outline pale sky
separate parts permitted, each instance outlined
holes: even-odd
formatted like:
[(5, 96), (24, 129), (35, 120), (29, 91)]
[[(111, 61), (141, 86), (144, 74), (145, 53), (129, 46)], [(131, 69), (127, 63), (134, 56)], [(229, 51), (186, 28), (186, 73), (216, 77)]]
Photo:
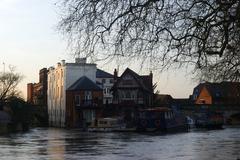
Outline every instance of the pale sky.
[[(56, 26), (59, 20), (59, 14), (60, 12), (55, 4), (56, 0), (0, 0), (0, 71), (3, 71), (3, 64), (4, 62), (7, 70), (7, 65), (14, 65), (18, 73), (24, 74), (24, 78), (19, 87), (26, 99), (26, 84), (32, 82), (38, 82), (38, 74), (40, 69), (46, 67), (55, 66), (60, 60), (64, 59), (68, 62), (73, 62), (74, 59), (67, 49), (67, 43), (63, 36), (58, 33), (56, 29)], [(163, 73), (154, 72), (154, 82), (158, 82), (158, 88), (161, 94), (170, 94), (176, 98), (187, 98), (192, 92), (193, 88), (197, 83), (192, 81), (191, 76), (185, 68), (181, 70), (171, 71)], [(99, 64), (98, 67), (112, 73), (116, 66), (104, 65)], [(147, 70), (140, 70), (139, 66), (133, 65), (128, 66), (140, 74), (145, 74), (150, 72)], [(120, 74), (124, 70), (126, 66), (120, 66)]]

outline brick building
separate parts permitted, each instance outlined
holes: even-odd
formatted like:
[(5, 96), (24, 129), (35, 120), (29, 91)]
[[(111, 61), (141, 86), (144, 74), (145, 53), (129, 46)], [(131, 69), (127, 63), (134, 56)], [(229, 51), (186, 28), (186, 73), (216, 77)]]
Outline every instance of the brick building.
[(81, 128), (85, 126), (90, 125), (95, 119), (99, 117), (101, 112), (103, 101), (103, 90), (95, 83), (91, 80), (85, 76), (79, 78), (76, 82), (69, 87), (66, 92), (66, 126), (71, 128), (75, 127), (79, 127)]
[(27, 86), (27, 101), (32, 104), (35, 105), (37, 105), (47, 107), (47, 87), (48, 83), (47, 78), (48, 70), (45, 68), (44, 68), (39, 71), (39, 82), (37, 83), (28, 83)]
[(117, 71), (115, 69), (114, 74), (114, 84), (112, 88), (113, 96), (113, 104), (111, 105), (114, 110), (116, 114), (116, 116), (120, 116), (123, 117), (126, 123), (127, 127), (131, 127), (130, 128), (135, 126), (135, 120), (137, 116), (138, 112), (138, 110), (145, 108), (152, 107), (153, 101), (153, 86), (152, 82), (153, 76), (151, 72), (149, 75), (139, 75), (130, 69), (128, 67), (119, 78), (117, 75)]
[(197, 86), (194, 89), (192, 97), (195, 104), (205, 104), (224, 105), (233, 105), (240, 104), (240, 83), (238, 82), (226, 82), (216, 83), (204, 82), (206, 83), (201, 83)]

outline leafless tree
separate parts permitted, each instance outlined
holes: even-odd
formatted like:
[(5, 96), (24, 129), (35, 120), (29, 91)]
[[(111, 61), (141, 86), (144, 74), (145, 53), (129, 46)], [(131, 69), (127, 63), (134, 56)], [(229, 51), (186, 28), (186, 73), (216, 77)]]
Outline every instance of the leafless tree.
[(88, 56), (105, 58), (114, 56), (135, 57), (144, 59), (150, 58), (152, 63), (163, 68), (171, 66), (173, 64), (177, 64), (181, 67), (183, 64), (194, 65), (195, 71), (200, 74), (202, 78), (215, 81), (226, 80), (239, 80), (240, 58), (240, 0), (139, 0), (62, 0), (61, 4), (63, 13), (59, 26), (60, 30), (68, 36), (70, 44), (75, 47), (77, 52), (84, 53)]
[(17, 86), (22, 79), (24, 77), (19, 74), (20, 73), (15, 73), (13, 67), (10, 67), (10, 71), (4, 72), (0, 72), (0, 102), (5, 102), (8, 98), (15, 97), (19, 97), (20, 93), (17, 89)]

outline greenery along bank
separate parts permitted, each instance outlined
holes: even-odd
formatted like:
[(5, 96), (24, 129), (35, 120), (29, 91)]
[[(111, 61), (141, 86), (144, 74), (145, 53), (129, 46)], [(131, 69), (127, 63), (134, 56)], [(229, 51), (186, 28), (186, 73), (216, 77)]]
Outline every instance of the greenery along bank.
[(47, 120), (48, 122), (46, 111), (42, 109), (42, 107), (33, 106), (26, 102), (22, 99), (17, 97), (11, 97), (5, 102), (0, 102), (0, 134), (9, 133), (20, 131), (26, 131), (31, 127), (43, 126), (47, 126)]
[[(21, 98), (13, 97), (12, 97), (7, 100), (8, 101), (2, 102), (1, 103), (1, 113), (2, 113), (0, 116), (2, 117), (2, 121), (0, 121), (0, 127), (1, 125), (0, 132), (1, 133), (6, 133), (20, 131), (24, 131), (28, 130), (29, 127), (33, 121), (34, 118), (33, 113), (32, 107), (22, 99)], [(5, 116), (1, 116), (2, 115), (4, 115)]]

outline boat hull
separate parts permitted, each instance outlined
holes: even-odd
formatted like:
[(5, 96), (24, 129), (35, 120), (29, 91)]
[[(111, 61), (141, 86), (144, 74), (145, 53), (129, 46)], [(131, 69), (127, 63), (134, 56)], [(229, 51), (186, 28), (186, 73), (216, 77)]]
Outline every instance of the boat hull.
[(137, 131), (141, 131), (141, 132), (145, 131), (150, 132), (158, 131), (163, 132), (183, 132), (188, 131), (189, 128), (185, 117), (182, 115), (171, 110), (167, 109), (163, 110), (164, 109), (153, 109), (149, 110), (144, 110), (140, 113), (137, 124)]

